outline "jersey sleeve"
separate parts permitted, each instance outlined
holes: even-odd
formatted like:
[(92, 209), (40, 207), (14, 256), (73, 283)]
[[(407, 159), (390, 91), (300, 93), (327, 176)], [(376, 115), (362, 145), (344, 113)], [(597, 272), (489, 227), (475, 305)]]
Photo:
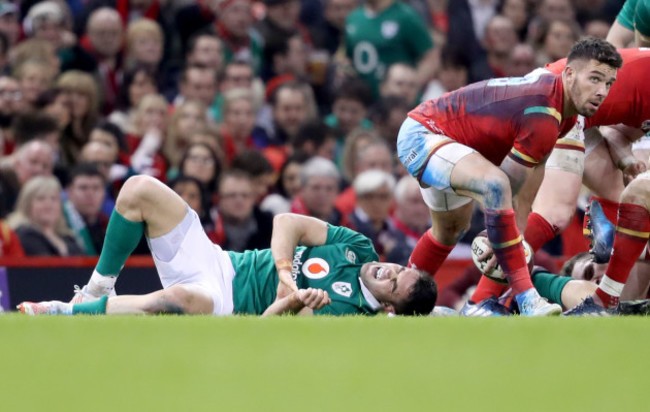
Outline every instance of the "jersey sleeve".
[(351, 248), (356, 255), (360, 262), (378, 261), (379, 258), (370, 239), (360, 233), (344, 227), (329, 225), (328, 223), (328, 232), (326, 244), (342, 244)]
[(534, 167), (542, 161), (552, 150), (559, 135), (561, 118), (561, 114), (553, 107), (541, 106), (533, 106), (525, 109), (519, 123), (519, 132), (514, 142), (513, 147), (508, 155), (511, 159), (527, 167)]
[(650, 0), (638, 0), (636, 6), (634, 16), (634, 28), (644, 36), (650, 36)]
[(404, 35), (408, 42), (410, 51), (416, 56), (416, 60), (420, 60), (424, 54), (434, 47), (434, 45), (432, 37), (424, 23), (421, 17), (411, 10), (409, 10), (401, 26), (401, 30), (404, 30)]
[(343, 302), (332, 301), (332, 303), (323, 307), (322, 309), (314, 311), (314, 315), (328, 315), (332, 316), (355, 315), (362, 315), (363, 313), (359, 308), (351, 304)]
[(637, 0), (627, 0), (623, 6), (617, 17), (617, 22), (624, 27), (630, 30), (634, 30), (634, 18)]

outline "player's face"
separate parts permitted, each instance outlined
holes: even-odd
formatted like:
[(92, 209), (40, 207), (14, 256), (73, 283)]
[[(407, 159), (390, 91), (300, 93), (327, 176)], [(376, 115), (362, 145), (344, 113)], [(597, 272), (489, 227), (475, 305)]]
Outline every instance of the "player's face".
[(417, 270), (408, 268), (397, 264), (376, 262), (370, 262), (363, 265), (360, 272), (363, 283), (377, 300), (385, 306), (403, 302), (407, 299), (413, 287), (420, 275)]
[(577, 280), (583, 280), (590, 281), (594, 283), (599, 284), (605, 272), (607, 264), (598, 264), (594, 263), (590, 256), (586, 256), (583, 259), (576, 261), (572, 272), (571, 277)]
[(577, 60), (571, 63), (566, 69), (566, 79), (569, 92), (569, 96), (578, 114), (588, 117), (593, 116), (609, 92), (611, 86), (616, 79), (617, 70), (610, 66), (592, 59), (588, 62), (583, 60)]

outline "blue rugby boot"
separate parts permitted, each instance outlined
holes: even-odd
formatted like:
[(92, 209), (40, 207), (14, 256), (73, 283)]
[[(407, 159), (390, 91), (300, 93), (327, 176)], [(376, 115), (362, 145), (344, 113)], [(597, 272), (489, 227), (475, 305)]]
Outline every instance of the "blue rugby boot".
[(587, 227), (590, 231), (589, 235), (590, 241), (590, 253), (593, 254), (595, 263), (605, 263), (609, 262), (611, 252), (613, 245), (616, 228), (614, 224), (609, 221), (605, 215), (601, 205), (598, 201), (594, 199), (590, 203), (587, 213)]
[(476, 304), (473, 304), (468, 301), (460, 311), (460, 316), (473, 317), (482, 317), (505, 316), (511, 316), (510, 311), (506, 307), (499, 303), (497, 297), (490, 297)]
[(583, 300), (580, 304), (564, 312), (562, 316), (610, 316), (615, 314), (615, 311), (603, 307), (595, 303), (591, 295)]
[(532, 317), (545, 316), (556, 316), (562, 314), (562, 308), (560, 305), (553, 303), (549, 303), (545, 298), (541, 297), (536, 289), (532, 288), (515, 296), (515, 299), (519, 308), (519, 311), (522, 316)]

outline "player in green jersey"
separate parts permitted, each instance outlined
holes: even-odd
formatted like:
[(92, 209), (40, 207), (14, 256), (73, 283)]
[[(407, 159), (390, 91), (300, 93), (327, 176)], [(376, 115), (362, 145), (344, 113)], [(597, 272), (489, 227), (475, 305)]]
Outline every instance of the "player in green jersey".
[[(371, 315), (381, 312), (400, 314), (428, 314), (433, 308), (436, 297), (436, 288), (431, 276), (421, 271), (390, 263), (380, 263), (369, 239), (347, 228), (332, 226), (314, 218), (291, 214), (275, 216), (271, 249), (247, 251), (243, 253), (226, 252), (208, 239), (200, 224), (198, 217), (179, 196), (156, 179), (146, 176), (134, 176), (126, 182), (117, 198), (115, 210), (110, 219), (104, 244), (98, 263), (87, 285), (78, 290), (70, 303), (52, 301), (36, 303), (24, 302), (17, 307), (26, 314), (75, 314), (79, 313), (136, 314), (169, 313), (230, 315), (235, 314), (258, 314), (271, 315), (289, 313), (342, 315), (349, 314)], [(124, 263), (138, 243), (144, 232), (164, 289), (145, 295), (127, 295), (115, 296), (114, 285)]]
[(650, 0), (627, 0), (620, 11), (607, 36), (607, 40), (619, 48), (629, 47), (630, 43), (634, 40), (636, 47), (646, 47), (650, 46)]

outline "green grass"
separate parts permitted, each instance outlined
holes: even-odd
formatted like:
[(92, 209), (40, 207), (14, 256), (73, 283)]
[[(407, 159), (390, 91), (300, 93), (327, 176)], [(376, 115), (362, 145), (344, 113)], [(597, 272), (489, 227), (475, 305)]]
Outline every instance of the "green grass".
[(650, 318), (553, 319), (373, 318), (296, 318), (128, 317), (27, 317), (9, 313), (0, 317), (0, 411), (56, 411), (60, 410), (115, 411), (201, 410), (224, 411), (459, 411), (543, 411), (646, 410), (648, 406)]

